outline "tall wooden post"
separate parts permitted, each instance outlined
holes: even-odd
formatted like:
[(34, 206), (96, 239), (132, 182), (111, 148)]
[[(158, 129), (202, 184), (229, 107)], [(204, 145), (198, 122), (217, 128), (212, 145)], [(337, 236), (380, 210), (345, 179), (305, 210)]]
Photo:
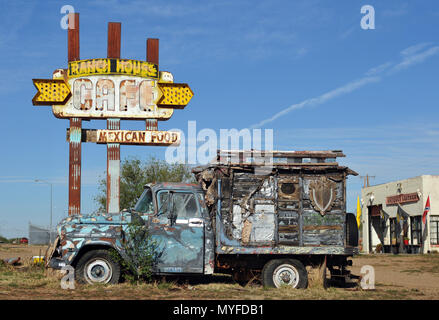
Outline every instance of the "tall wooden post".
[[(112, 213), (120, 212), (120, 144), (116, 143), (107, 143), (107, 197), (106, 206), (107, 212)], [(121, 37), (121, 23), (110, 22), (108, 25), (108, 38), (107, 57), (120, 59)], [(116, 118), (107, 119), (107, 129), (112, 130), (120, 130), (120, 119)]]
[[(147, 61), (156, 64), (158, 68), (159, 62), (159, 39), (152, 38), (148, 38), (147, 41)], [(157, 119), (146, 119), (146, 130), (151, 131), (157, 131), (158, 129), (158, 123)]]
[[(80, 214), (81, 190), (81, 136), (82, 122), (81, 118), (70, 118), (69, 158), (69, 199), (68, 214), (71, 215)], [(79, 46), (79, 13), (70, 13), (68, 17), (69, 21), (68, 36), (68, 61), (75, 61), (80, 59)]]

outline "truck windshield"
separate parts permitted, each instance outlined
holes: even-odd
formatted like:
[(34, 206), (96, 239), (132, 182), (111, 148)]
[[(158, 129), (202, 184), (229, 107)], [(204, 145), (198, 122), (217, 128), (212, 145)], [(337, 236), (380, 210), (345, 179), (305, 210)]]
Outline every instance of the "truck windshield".
[(139, 199), (134, 209), (136, 211), (142, 213), (154, 213), (154, 207), (153, 202), (152, 193), (150, 188), (146, 188)]

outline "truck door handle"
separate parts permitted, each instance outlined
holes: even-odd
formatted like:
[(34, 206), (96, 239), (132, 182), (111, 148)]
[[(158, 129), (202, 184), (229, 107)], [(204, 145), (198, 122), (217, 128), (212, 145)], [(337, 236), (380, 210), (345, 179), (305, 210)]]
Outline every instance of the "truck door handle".
[(191, 225), (201, 225), (203, 224), (203, 220), (198, 218), (193, 218), (188, 220), (190, 226)]

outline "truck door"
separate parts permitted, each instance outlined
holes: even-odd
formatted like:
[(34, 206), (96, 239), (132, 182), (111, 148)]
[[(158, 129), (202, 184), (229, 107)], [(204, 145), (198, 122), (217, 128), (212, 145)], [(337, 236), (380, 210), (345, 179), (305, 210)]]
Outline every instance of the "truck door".
[(172, 191), (162, 190), (157, 193), (157, 204), (159, 211), (157, 219), (153, 219), (152, 228), (153, 237), (158, 241), (161, 254), (157, 267), (159, 272), (168, 273), (203, 273), (204, 267), (204, 222), (199, 205), (194, 193), (185, 191)]

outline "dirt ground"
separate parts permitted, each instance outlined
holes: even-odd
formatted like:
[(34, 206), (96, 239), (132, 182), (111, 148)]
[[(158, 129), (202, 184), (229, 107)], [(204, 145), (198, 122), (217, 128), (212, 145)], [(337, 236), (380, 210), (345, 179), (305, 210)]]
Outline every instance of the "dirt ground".
[(37, 256), (42, 255), (43, 257), (46, 251), (47, 246), (28, 245), (24, 244), (6, 244), (2, 243), (0, 246), (0, 260), (9, 258), (20, 257), (20, 261), (23, 263), (29, 262), (33, 256)]
[(361, 266), (369, 265), (374, 268), (376, 288), (385, 288), (395, 290), (395, 299), (399, 299), (397, 295), (399, 291), (405, 291), (418, 292), (424, 294), (426, 299), (439, 299), (439, 254), (423, 255), (405, 255), (383, 254), (373, 254), (371, 255), (359, 255), (353, 259), (352, 274), (361, 275)]
[(152, 283), (131, 284), (126, 282), (116, 285), (101, 285), (95, 286), (75, 284), (75, 290), (63, 290), (60, 285), (61, 274), (52, 270), (47, 270), (40, 266), (31, 265), (31, 256), (44, 255), (47, 246), (36, 246), (0, 244), (0, 260), (7, 258), (20, 257), (23, 264), (13, 267), (4, 265), (0, 267), (0, 299), (149, 299), (179, 299), (183, 300), (198, 299), (242, 299), (246, 300), (261, 299), (285, 300), (290, 299), (324, 300), (335, 299), (346, 299), (353, 300), (358, 299), (377, 300), (390, 299), (417, 300), (424, 299), (435, 300), (439, 299), (439, 254), (423, 255), (398, 255), (388, 254), (360, 255), (353, 258), (352, 274), (361, 275), (361, 268), (367, 265), (373, 267), (375, 275), (375, 290), (364, 290), (359, 286), (353, 287), (332, 287), (325, 289), (318, 286), (312, 286), (305, 290), (297, 290), (288, 288), (274, 289), (265, 288), (256, 282), (243, 287), (237, 284), (228, 275), (217, 275), (206, 277), (180, 279), (166, 278), (155, 279)]

